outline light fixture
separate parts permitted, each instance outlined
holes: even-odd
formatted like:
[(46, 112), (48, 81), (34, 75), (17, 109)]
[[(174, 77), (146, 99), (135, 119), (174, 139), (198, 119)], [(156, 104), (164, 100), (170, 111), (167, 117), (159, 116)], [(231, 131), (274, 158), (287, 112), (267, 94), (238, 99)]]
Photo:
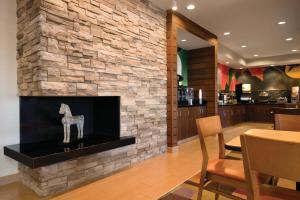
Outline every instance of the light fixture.
[(191, 3), (189, 4), (188, 4), (186, 8), (187, 10), (191, 10), (195, 9), (195, 4)]
[(292, 41), (294, 39), (291, 37), (284, 39), (287, 41)]
[(286, 21), (280, 21), (276, 24), (281, 25), (282, 25), (286, 24)]
[(296, 49), (294, 49), (290, 51), (294, 52), (297, 52), (299, 50)]
[(273, 67), (276, 65), (272, 64), (269, 66)]
[(241, 70), (243, 68), (238, 68)]
[(174, 11), (178, 10), (177, 4), (176, 0), (173, 0), (172, 10)]
[(260, 56), (257, 54), (252, 55), (255, 57), (256, 57)]
[(226, 64), (230, 64), (231, 63), (227, 61)]
[(245, 45), (240, 46), (243, 48), (244, 48), (248, 47)]
[(231, 34), (230, 32), (225, 32), (224, 35), (227, 36)]
[(186, 39), (182, 39), (181, 42), (186, 42), (187, 40)]

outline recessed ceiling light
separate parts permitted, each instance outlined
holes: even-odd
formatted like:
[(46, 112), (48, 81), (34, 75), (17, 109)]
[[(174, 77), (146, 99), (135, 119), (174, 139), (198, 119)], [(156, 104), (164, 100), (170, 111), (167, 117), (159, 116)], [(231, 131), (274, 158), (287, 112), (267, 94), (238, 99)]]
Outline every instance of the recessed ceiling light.
[(238, 68), (241, 69), (243, 68)]
[(277, 23), (280, 25), (286, 24), (286, 21), (281, 21)]
[(185, 39), (180, 40), (183, 42), (184, 42), (188, 41)]
[(255, 57), (256, 57), (260, 56), (257, 54), (252, 55)]
[(296, 49), (294, 49), (290, 51), (294, 52), (297, 52), (299, 50)]
[(291, 37), (287, 38), (286, 37), (286, 41), (292, 41), (294, 39)]
[(245, 45), (240, 46), (243, 48), (244, 48), (248, 47)]
[(273, 67), (276, 65), (272, 64), (269, 66)]
[(177, 3), (177, 1), (175, 0), (173, 0), (172, 9), (174, 11), (178, 10)]
[(230, 64), (231, 63), (227, 61), (226, 64)]
[(230, 32), (225, 32), (224, 35), (227, 36), (231, 34)]
[(191, 3), (192, 4), (187, 5), (187, 7), (185, 7), (189, 10), (191, 10), (195, 9), (195, 5)]

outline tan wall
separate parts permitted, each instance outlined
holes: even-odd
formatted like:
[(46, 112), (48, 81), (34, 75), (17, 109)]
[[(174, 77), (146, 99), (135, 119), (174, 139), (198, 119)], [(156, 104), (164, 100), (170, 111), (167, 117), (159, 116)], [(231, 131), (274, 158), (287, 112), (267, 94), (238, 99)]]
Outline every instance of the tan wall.
[[(19, 141), (19, 100), (17, 94), (17, 72), (16, 49), (16, 37), (17, 27), (16, 23), (17, 19), (15, 15), (16, 9), (16, 1), (8, 0), (2, 0), (0, 8), (0, 71), (0, 112), (1, 110), (0, 119), (0, 177), (9, 175), (17, 173), (17, 163), (13, 160), (3, 155), (3, 146), (20, 142)], [(1, 180), (0, 183), (1, 186)]]
[[(53, 189), (56, 185), (60, 191), (86, 180), (90, 177), (101, 176), (141, 160), (146, 159), (166, 151), (166, 98), (167, 94), (166, 39), (166, 23), (165, 12), (155, 7), (147, 1), (142, 0), (18, 0), (18, 79), (20, 95), (91, 96), (108, 96), (112, 95), (121, 96), (121, 136), (135, 135), (137, 144), (120, 150), (116, 150), (109, 153), (96, 155), (91, 158), (78, 160), (70, 164), (66, 162), (62, 165), (52, 167), (51, 173), (58, 174), (60, 168), (67, 171), (69, 167), (75, 171), (71, 175), (56, 175), (52, 177), (52, 187), (48, 184), (51, 180), (45, 179), (45, 184), (33, 182), (30, 176), (26, 177), (26, 183), (42, 195), (47, 195), (58, 191)], [(21, 170), (28, 175), (31, 170), (21, 166)], [(41, 170), (34, 171), (42, 176), (45, 171)]]

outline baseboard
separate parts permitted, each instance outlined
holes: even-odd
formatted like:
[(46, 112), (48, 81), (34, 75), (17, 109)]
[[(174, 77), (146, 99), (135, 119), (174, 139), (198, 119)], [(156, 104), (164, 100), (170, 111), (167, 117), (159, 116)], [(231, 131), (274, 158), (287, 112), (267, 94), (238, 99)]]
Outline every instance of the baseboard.
[(183, 143), (184, 143), (194, 140), (198, 138), (198, 135), (194, 136), (178, 141), (178, 143), (179, 145)]
[(175, 153), (179, 151), (179, 146), (175, 146), (173, 147), (168, 147), (167, 150), (169, 153)]
[(0, 186), (6, 185), (11, 183), (16, 182), (20, 180), (20, 176), (18, 172), (17, 174), (7, 175), (9, 176), (0, 177)]

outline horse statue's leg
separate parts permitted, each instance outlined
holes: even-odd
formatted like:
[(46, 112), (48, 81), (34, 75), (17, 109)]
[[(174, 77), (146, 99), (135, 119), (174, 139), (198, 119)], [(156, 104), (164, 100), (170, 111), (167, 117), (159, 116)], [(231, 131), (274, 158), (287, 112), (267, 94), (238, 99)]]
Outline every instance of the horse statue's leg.
[(64, 138), (63, 143), (67, 143), (67, 129), (66, 124), (63, 124), (64, 128)]
[(81, 138), (83, 138), (83, 134), (84, 124), (84, 118), (83, 118), (80, 125), (81, 125)]
[(70, 141), (70, 124), (67, 124), (67, 139), (66, 143), (69, 143)]
[(76, 124), (78, 132), (77, 139), (80, 139), (81, 137), (81, 131), (80, 122), (79, 122)]

